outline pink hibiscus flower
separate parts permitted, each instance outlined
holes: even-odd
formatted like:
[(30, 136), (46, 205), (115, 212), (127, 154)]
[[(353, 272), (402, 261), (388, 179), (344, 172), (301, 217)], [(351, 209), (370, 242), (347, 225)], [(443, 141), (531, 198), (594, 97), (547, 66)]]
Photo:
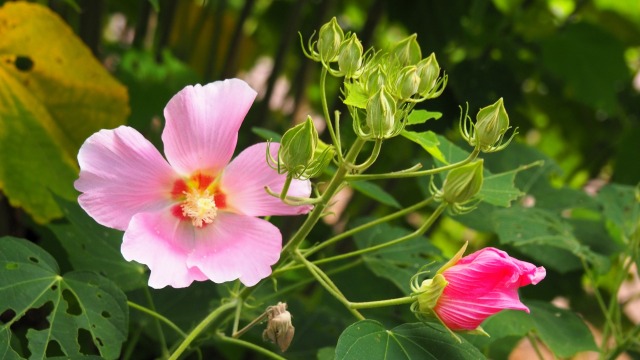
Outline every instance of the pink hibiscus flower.
[(510, 257), (507, 253), (495, 248), (485, 248), (460, 259), (441, 273), (447, 283), (433, 309), (443, 323), (451, 330), (475, 330), (488, 317), (504, 309), (524, 310), (529, 313), (529, 309), (519, 300), (518, 288), (531, 284), (536, 284), (546, 277), (546, 270), (542, 267)]
[[(237, 142), (239, 128), (257, 93), (241, 80), (233, 79), (204, 85), (187, 86), (171, 99), (164, 110), (166, 124), (162, 136), (166, 161), (151, 143), (133, 128), (122, 126), (113, 130), (102, 130), (88, 138), (79, 150), (80, 175), (74, 186), (82, 193), (78, 200), (83, 209), (100, 224), (125, 231), (121, 250), (125, 259), (147, 265), (150, 269), (149, 286), (159, 289), (168, 285), (176, 288), (189, 286), (193, 281), (211, 280), (218, 283), (239, 279), (249, 287), (271, 274), (271, 267), (279, 258), (283, 239), (278, 228), (257, 216), (304, 214), (310, 210), (310, 206), (288, 206), (265, 192), (265, 185), (279, 193), (286, 178), (269, 167), (266, 161), (267, 143), (259, 143), (246, 149), (230, 162)], [(293, 180), (288, 193), (293, 196), (309, 197), (311, 189), (309, 181)], [(271, 144), (270, 151), (276, 159), (279, 144)]]

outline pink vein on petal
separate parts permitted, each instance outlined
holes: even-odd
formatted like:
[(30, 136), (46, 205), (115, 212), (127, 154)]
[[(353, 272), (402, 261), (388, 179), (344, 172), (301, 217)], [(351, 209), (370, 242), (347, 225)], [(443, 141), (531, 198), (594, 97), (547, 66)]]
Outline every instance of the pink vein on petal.
[[(282, 189), (286, 178), (286, 174), (279, 174), (267, 164), (266, 157), (267, 143), (259, 143), (245, 149), (226, 167), (221, 179), (221, 188), (227, 195), (227, 204), (236, 211), (243, 214), (253, 216), (286, 215), (297, 215), (309, 212), (312, 207), (308, 205), (300, 206), (292, 206), (285, 204), (278, 198), (270, 196), (263, 187), (268, 186), (273, 191), (279, 193)], [(311, 192), (311, 185), (309, 180), (292, 180), (288, 193), (289, 196), (308, 198)], [(273, 158), (277, 159), (279, 143), (270, 143), (269, 148)]]
[(78, 159), (81, 171), (73, 186), (82, 193), (78, 200), (83, 209), (98, 222), (103, 225), (122, 230), (126, 229), (131, 219), (136, 213), (157, 210), (167, 206), (170, 200), (168, 196), (173, 182), (177, 175), (153, 145), (133, 128), (122, 126), (112, 130), (102, 130), (89, 137), (79, 150)]
[(166, 106), (164, 112), (166, 123), (162, 136), (166, 157), (174, 169), (183, 174), (189, 174), (198, 170), (206, 170), (216, 174), (228, 163), (232, 156), (236, 145), (239, 128), (256, 96), (256, 92), (243, 81), (235, 79), (210, 83), (205, 85), (187, 86), (175, 95)]

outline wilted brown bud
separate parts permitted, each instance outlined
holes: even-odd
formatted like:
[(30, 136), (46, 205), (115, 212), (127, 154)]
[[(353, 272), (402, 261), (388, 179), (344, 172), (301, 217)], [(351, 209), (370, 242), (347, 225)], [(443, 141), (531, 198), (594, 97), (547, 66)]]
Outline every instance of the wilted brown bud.
[(287, 304), (280, 302), (274, 306), (269, 306), (266, 310), (268, 321), (267, 326), (263, 333), (263, 339), (268, 340), (277, 345), (283, 353), (289, 347), (294, 336), (295, 329), (291, 322), (292, 318), (291, 314), (287, 310)]

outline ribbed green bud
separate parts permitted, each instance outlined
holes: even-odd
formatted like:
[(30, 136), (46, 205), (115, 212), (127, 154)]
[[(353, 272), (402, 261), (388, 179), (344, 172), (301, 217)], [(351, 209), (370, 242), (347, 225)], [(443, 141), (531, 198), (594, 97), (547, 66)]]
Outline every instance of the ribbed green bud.
[(360, 41), (354, 33), (340, 45), (338, 59), (339, 71), (347, 78), (359, 77), (361, 71), (363, 51), (363, 47)]
[(378, 139), (384, 139), (393, 136), (397, 133), (397, 127), (398, 125), (395, 120), (396, 107), (396, 103), (391, 94), (390, 95), (383, 84), (376, 93), (368, 99), (366, 109), (367, 113), (366, 118), (366, 123), (370, 130), (371, 137)]
[(338, 60), (338, 54), (342, 41), (343, 43), (344, 35), (343, 31), (339, 26), (335, 17), (333, 17), (330, 21), (322, 26), (319, 31), (319, 37), (317, 43), (318, 52), (322, 61), (327, 64)]
[(417, 66), (420, 79), (420, 84), (418, 89), (418, 93), (422, 96), (425, 96), (429, 94), (437, 83), (440, 71), (440, 67), (433, 52), (430, 56), (420, 61)]
[(492, 105), (480, 109), (476, 117), (476, 122), (474, 126), (474, 134), (471, 140), (471, 145), (474, 146), (478, 145), (483, 150), (491, 147), (498, 146), (501, 142), (504, 135), (509, 128), (509, 118), (503, 103), (503, 99), (501, 97), (497, 102)]
[(418, 291), (417, 301), (418, 305), (417, 308), (421, 316), (427, 315), (428, 316), (434, 314), (432, 309), (436, 306), (438, 299), (439, 299), (448, 283), (442, 274), (438, 273), (431, 279), (424, 280), (421, 285)]
[(443, 199), (450, 204), (459, 203), (457, 204), (464, 203), (472, 199), (481, 189), (483, 182), (483, 160), (479, 159), (474, 162), (465, 165), (451, 170), (447, 175), (442, 188)]
[(422, 58), (421, 50), (419, 45), (417, 41), (417, 34), (413, 34), (408, 37), (402, 40), (395, 45), (391, 51), (391, 57), (397, 59), (402, 67), (410, 65), (415, 65), (419, 63)]
[(402, 69), (399, 73), (396, 82), (396, 95), (401, 99), (405, 100), (410, 98), (418, 91), (421, 80), (418, 74), (417, 66), (407, 66)]
[(386, 83), (386, 75), (381, 65), (378, 64), (370, 73), (367, 78), (367, 93), (372, 94), (378, 92)]
[(303, 176), (313, 159), (318, 143), (318, 134), (310, 116), (306, 121), (293, 127), (286, 131), (282, 138), (280, 148), (278, 153), (280, 165), (295, 178)]

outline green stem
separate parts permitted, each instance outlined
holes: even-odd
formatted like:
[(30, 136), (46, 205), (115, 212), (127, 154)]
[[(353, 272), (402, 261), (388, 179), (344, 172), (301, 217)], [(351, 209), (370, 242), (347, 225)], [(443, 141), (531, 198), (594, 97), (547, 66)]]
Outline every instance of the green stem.
[(381, 179), (404, 178), (432, 175), (462, 166), (474, 160), (478, 155), (480, 151), (478, 147), (474, 149), (467, 158), (459, 162), (441, 167), (427, 170), (417, 171), (406, 171), (406, 170), (382, 174), (353, 174), (345, 176), (347, 181), (364, 180), (377, 180)]
[[(312, 278), (305, 278), (305, 279), (281, 289), (278, 290), (278, 292), (267, 296), (263, 298), (263, 302), (267, 302), (271, 299), (274, 299), (292, 291), (298, 288), (309, 284), (315, 280)], [(339, 273), (352, 268), (361, 264), (364, 261), (361, 259), (356, 259), (356, 260), (340, 266), (331, 269), (325, 272), (328, 275)], [(281, 274), (294, 269), (287, 267), (286, 268), (276, 269), (272, 274), (272, 276), (278, 276)], [(300, 269), (304, 268), (304, 265), (300, 265), (295, 269)]]
[(245, 347), (268, 357), (272, 359), (279, 360), (285, 360), (287, 359), (271, 351), (260, 346), (254, 344), (250, 342), (235, 338), (224, 336), (223, 334), (219, 334), (218, 337), (221, 341)]
[(127, 340), (127, 345), (121, 356), (121, 360), (128, 360), (130, 359), (138, 341), (141, 335), (143, 328), (142, 326), (136, 326), (130, 334), (129, 338)]
[[(277, 268), (286, 262), (293, 254), (303, 240), (305, 239), (322, 216), (331, 199), (343, 183), (345, 177), (348, 171), (346, 164), (354, 162), (364, 144), (364, 140), (357, 138), (352, 145), (344, 160), (340, 165), (327, 186), (319, 201), (298, 230), (291, 238), (287, 244), (282, 249), (280, 259), (274, 268)], [(238, 297), (245, 300), (251, 293), (255, 287), (246, 287), (239, 293)]]
[(527, 335), (527, 337), (539, 360), (545, 360), (545, 358), (540, 349), (536, 338), (529, 332)]
[(281, 192), (280, 195), (280, 199), (283, 200), (285, 199), (289, 189), (290, 185), (292, 181), (292, 176), (288, 172)]
[(189, 346), (213, 321), (226, 312), (232, 309), (236, 306), (238, 299), (234, 299), (226, 303), (222, 304), (213, 311), (206, 316), (187, 336), (179, 345), (177, 349), (173, 352), (169, 358), (169, 360), (177, 360), (182, 354)]
[(350, 302), (349, 306), (354, 309), (362, 309), (382, 307), (408, 304), (414, 302), (415, 300), (413, 296), (408, 296), (406, 297), (383, 300), (374, 301), (366, 302)]
[(320, 85), (321, 91), (321, 98), (323, 113), (326, 120), (327, 128), (329, 132), (331, 139), (333, 143), (336, 147), (338, 159), (340, 163), (343, 163), (342, 150), (334, 129), (332, 119), (329, 113), (326, 95), (326, 81), (327, 71), (326, 67), (323, 67), (321, 73)]
[(248, 324), (238, 331), (234, 331), (232, 335), (233, 338), (238, 338), (256, 325), (263, 321), (268, 315), (266, 311), (253, 320)]
[(382, 141), (383, 140), (376, 140), (374, 144), (374, 147), (370, 156), (365, 162), (359, 165), (351, 164), (347, 164), (351, 170), (360, 171), (364, 171), (374, 163), (378, 157), (381, 149)]
[(296, 255), (299, 260), (306, 266), (309, 271), (324, 288), (333, 296), (339, 301), (344, 304), (351, 313), (359, 320), (364, 320), (365, 318), (355, 309), (350, 306), (351, 304), (342, 293), (332, 280), (320, 269), (315, 265), (307, 260), (299, 251), (296, 251)]
[(345, 259), (351, 257), (379, 250), (387, 247), (392, 246), (410, 239), (423, 234), (435, 221), (447, 207), (446, 203), (441, 203), (420, 228), (412, 233), (388, 242), (374, 246), (359, 250), (322, 259), (312, 262), (316, 265)]
[(433, 201), (433, 197), (430, 197), (424, 200), (406, 208), (364, 224), (339, 234), (329, 239), (306, 251), (302, 251), (307, 258), (311, 255), (341, 240), (349, 237), (361, 231), (363, 231), (372, 227), (386, 222), (400, 217), (413, 212), (429, 204)]
[(640, 335), (640, 325), (636, 325), (628, 334), (624, 341), (618, 343), (616, 347), (610, 352), (606, 356), (602, 356), (603, 359), (608, 360), (613, 360), (617, 359), (619, 355), (627, 349), (634, 341), (638, 341), (638, 335)]
[(158, 334), (162, 355), (162, 358), (165, 359), (169, 356), (169, 352), (162, 328), (160, 322), (160, 314), (158, 314), (155, 308), (151, 294), (148, 287), (145, 286), (144, 289), (145, 296), (152, 312), (158, 315), (153, 317), (153, 322), (155, 327)]
[(127, 301), (128, 306), (134, 309), (147, 314), (158, 320), (163, 322), (177, 333), (184, 338), (188, 335), (177, 326), (177, 325), (167, 318), (153, 310), (147, 308), (133, 302)]

